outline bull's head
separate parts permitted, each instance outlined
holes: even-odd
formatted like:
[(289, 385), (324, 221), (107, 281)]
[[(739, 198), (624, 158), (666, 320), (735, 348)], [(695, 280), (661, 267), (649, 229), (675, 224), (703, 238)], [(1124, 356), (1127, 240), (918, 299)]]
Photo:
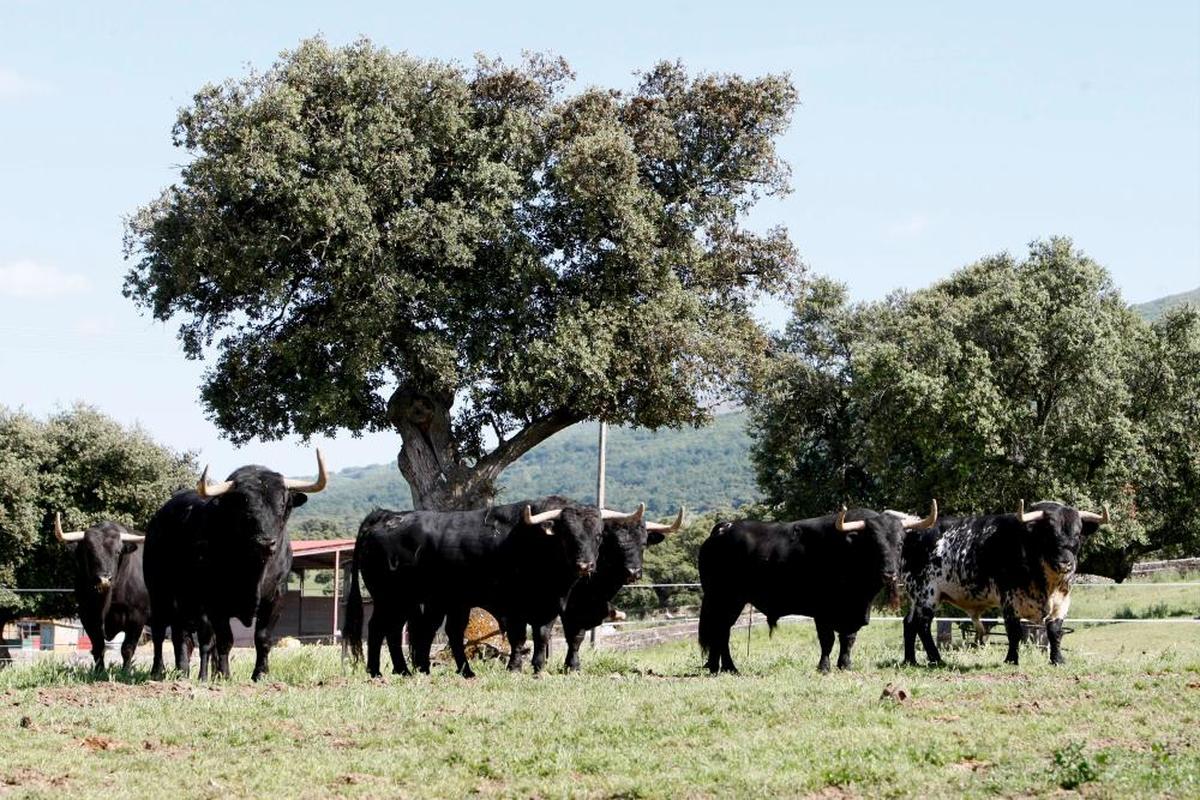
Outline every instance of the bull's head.
[(286, 524), (293, 509), (305, 504), (309, 494), (323, 490), (329, 481), (323, 455), (317, 450), (318, 473), (315, 480), (287, 478), (262, 466), (245, 466), (236, 470), (223, 482), (208, 484), (206, 467), (199, 480), (196, 491), (200, 496), (209, 500), (206, 511), (210, 518), (208, 546), (222, 555), (212, 562), (230, 573), (222, 579), (238, 587), (238, 607), (244, 611), (256, 602), (259, 580), (266, 565), (287, 547)]
[(554, 537), (562, 550), (564, 560), (573, 565), (579, 575), (589, 575), (595, 570), (600, 540), (603, 532), (603, 521), (596, 508), (570, 505), (534, 513), (531, 506), (526, 505), (522, 513), (522, 520), (526, 526), (540, 527), (545, 535)]
[(645, 546), (661, 543), (667, 534), (677, 531), (681, 527), (684, 513), (682, 507), (673, 524), (664, 524), (643, 520), (644, 503), (634, 514), (625, 515), (605, 509), (603, 513), (609, 516), (605, 519), (604, 534), (600, 550), (600, 570), (618, 576), (623, 583), (631, 583), (641, 578)]
[(144, 536), (132, 533), (117, 523), (105, 522), (82, 531), (63, 532), (60, 514), (56, 513), (54, 524), (55, 536), (59, 542), (75, 545), (76, 577), (77, 590), (89, 590), (103, 594), (109, 591), (116, 576), (122, 556), (135, 550), (138, 544), (144, 541)]
[(1102, 513), (1080, 510), (1054, 501), (1044, 501), (1033, 504), (1031, 511), (1026, 511), (1024, 501), (1019, 500), (1016, 515), (1026, 526), (1032, 536), (1032, 541), (1046, 563), (1059, 573), (1070, 573), (1076, 571), (1080, 551), (1084, 543), (1100, 526), (1112, 520), (1107, 504), (1102, 507)]
[(901, 544), (906, 531), (928, 528), (936, 524), (938, 509), (934, 499), (929, 516), (921, 518), (897, 512), (878, 513), (864, 509), (848, 510), (843, 506), (834, 520), (835, 529), (847, 536), (854, 551), (855, 564), (860, 563), (866, 568), (876, 570), (878, 582), (884, 588), (889, 603), (894, 606), (899, 605), (899, 593), (898, 582)]

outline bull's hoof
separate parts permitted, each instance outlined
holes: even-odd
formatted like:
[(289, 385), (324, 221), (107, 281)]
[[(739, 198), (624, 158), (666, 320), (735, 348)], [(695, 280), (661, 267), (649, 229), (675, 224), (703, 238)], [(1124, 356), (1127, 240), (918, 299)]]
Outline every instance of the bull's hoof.
[(468, 664), (463, 667), (463, 668), (458, 671), (458, 674), (465, 679), (473, 679), (475, 676), (475, 674)]
[(852, 664), (848, 663), (837, 663), (837, 669), (841, 671), (848, 671), (852, 669)]
[(830, 672), (830, 666), (828, 661), (820, 661), (817, 667), (817, 671), (821, 673), (825, 674)]
[(1050, 664), (1054, 666), (1061, 666), (1066, 664), (1066, 660), (1063, 656), (1059, 655), (1058, 657), (1051, 657)]

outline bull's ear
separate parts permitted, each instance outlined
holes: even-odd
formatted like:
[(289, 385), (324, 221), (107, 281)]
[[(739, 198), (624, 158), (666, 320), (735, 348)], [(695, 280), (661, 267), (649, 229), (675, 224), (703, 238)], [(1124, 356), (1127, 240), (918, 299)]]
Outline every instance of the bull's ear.
[(128, 554), (134, 552), (137, 548), (138, 543), (134, 542), (123, 542), (121, 553)]
[(655, 531), (649, 531), (647, 537), (647, 545), (653, 545), (658, 544), (664, 541), (665, 537), (663, 533)]
[(306, 493), (291, 491), (292, 507), (295, 508), (302, 506), (307, 502), (308, 498)]
[(553, 522), (546, 522), (539, 525), (542, 529), (544, 534), (550, 536), (555, 534), (556, 530)]

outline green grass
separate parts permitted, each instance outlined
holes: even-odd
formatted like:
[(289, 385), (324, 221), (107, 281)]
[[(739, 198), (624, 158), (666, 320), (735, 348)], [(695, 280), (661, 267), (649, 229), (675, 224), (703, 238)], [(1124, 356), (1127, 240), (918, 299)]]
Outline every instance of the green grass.
[[(252, 656), (238, 652), (232, 684), (148, 683), (142, 671), (93, 682), (89, 672), (47, 663), (0, 672), (0, 792), (23, 796), (144, 796), (165, 791), (184, 796), (461, 796), (711, 797), (818, 796), (972, 797), (1053, 794), (1070, 789), (1092, 796), (1200, 796), (1200, 626), (1178, 624), (1085, 626), (1066, 638), (1067, 667), (1050, 668), (1042, 651), (1028, 648), (1018, 669), (1002, 664), (1003, 646), (947, 650), (948, 668), (900, 668), (899, 625), (877, 621), (860, 635), (855, 672), (819, 676), (814, 670), (817, 654), (811, 624), (783, 625), (771, 639), (756, 630), (747, 659), (744, 632), (734, 632), (741, 676), (703, 676), (694, 643), (681, 642), (631, 654), (586, 653), (582, 675), (508, 675), (493, 661), (478, 664), (479, 678), (463, 682), (442, 666), (433, 676), (372, 682), (343, 666), (333, 648), (283, 650), (274, 655), (272, 683), (249, 685)], [(888, 683), (905, 691), (906, 700), (880, 697)]]

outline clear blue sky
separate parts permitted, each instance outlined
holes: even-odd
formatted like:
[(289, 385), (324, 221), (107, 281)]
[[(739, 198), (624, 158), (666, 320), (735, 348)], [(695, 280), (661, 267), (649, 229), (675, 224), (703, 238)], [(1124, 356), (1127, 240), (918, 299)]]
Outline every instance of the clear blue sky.
[[(1200, 3), (919, 3), (835, 4), (681, 3), (420, 3), (407, 8), (399, 2), (156, 3), (8, 2), (0, 5), (0, 404), (44, 414), (81, 398), (179, 448), (199, 449), (219, 474), (251, 461), (298, 473), (311, 468), (311, 454), (293, 442), (252, 444), (237, 451), (207, 422), (195, 398), (203, 366), (183, 360), (170, 329), (141, 316), (122, 296), (121, 218), (173, 180), (185, 155), (169, 146), (174, 113), (203, 83), (241, 75), (247, 66), (267, 67), (278, 52), (317, 32), (340, 44), (365, 34), (381, 45), (423, 56), (469, 61), (475, 51), (515, 58), (523, 48), (561, 53), (573, 64), (581, 83), (629, 87), (634, 72), (662, 59), (682, 59), (691, 69), (752, 74), (787, 71), (803, 98), (781, 150), (793, 167), (794, 194), (761, 207), (755, 225), (785, 223), (810, 268), (847, 282), (857, 298), (877, 298), (896, 286), (921, 287), (988, 253), (1023, 250), (1029, 240), (1061, 232), (1110, 269), (1127, 299), (1136, 302), (1200, 286)], [(396, 436), (347, 437), (323, 444), (333, 467), (393, 460)]]

